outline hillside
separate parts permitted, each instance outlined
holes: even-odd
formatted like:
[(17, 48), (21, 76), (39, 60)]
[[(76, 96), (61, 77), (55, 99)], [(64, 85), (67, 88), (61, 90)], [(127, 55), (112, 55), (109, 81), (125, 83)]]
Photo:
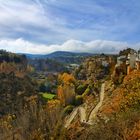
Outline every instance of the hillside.
[[(131, 59), (126, 59), (118, 60), (121, 56), (123, 52), (128, 52), (125, 50), (118, 56), (104, 55), (92, 56), (88, 57), (79, 65), (67, 73), (66, 73), (64, 64), (51, 59), (33, 59), (34, 67), (32, 72), (28, 70), (29, 66), (24, 67), (26, 58), (23, 60), (21, 55), (6, 52), (5, 57), (2, 57), (0, 79), (0, 98), (2, 99), (0, 102), (0, 138), (8, 140), (12, 137), (19, 139), (35, 140), (33, 139), (41, 140), (45, 139), (56, 140), (58, 139), (63, 140), (118, 140), (138, 140), (140, 137), (140, 118), (139, 120), (140, 112), (140, 84), (139, 57), (135, 57), (135, 61), (132, 61), (134, 65), (126, 65), (126, 61), (131, 61)], [(18, 62), (13, 59), (13, 55), (21, 59)], [(22, 76), (17, 75), (17, 72), (24, 73)], [(134, 52), (130, 57), (136, 55)], [(123, 62), (119, 65), (118, 65), (120, 61)], [(36, 65), (38, 69), (36, 71)], [(30, 131), (30, 133), (26, 132)], [(128, 53), (125, 58), (127, 57)]]
[(28, 71), (27, 60), (25, 55), (19, 55), (1, 50), (0, 53), (0, 99), (1, 97), (0, 106), (0, 116), (7, 113), (19, 111), (24, 105), (26, 101), (26, 98), (36, 94), (37, 87), (37, 83), (32, 80), (31, 77), (28, 76)]
[[(109, 140), (107, 139), (115, 140), (113, 139), (120, 140), (138, 140), (140, 137), (140, 117), (139, 119), (140, 113), (140, 76), (139, 61), (132, 61), (131, 62), (131, 57), (139, 59), (139, 55), (136, 56), (137, 52), (135, 51), (131, 51), (131, 49), (127, 49), (120, 52), (119, 56), (117, 58), (121, 58), (125, 53), (125, 59), (121, 59), (121, 65), (117, 66), (118, 62), (112, 61), (113, 63), (109, 63), (108, 71), (109, 77), (103, 72), (104, 68), (99, 66), (102, 64), (100, 60), (103, 62), (105, 60), (101, 57), (94, 59), (93, 58), (87, 59), (76, 73), (77, 79), (88, 80), (93, 81), (90, 83), (97, 83), (97, 78), (100, 82), (104, 82), (105, 86), (105, 90), (104, 97), (101, 96), (102, 88), (99, 90), (101, 91), (100, 96), (100, 100), (97, 100), (96, 105), (92, 103), (91, 105), (87, 99), (84, 104), (77, 108), (77, 115), (71, 122), (65, 124), (69, 124), (66, 131), (67, 139), (78, 140), (88, 139), (89, 140), (93, 139), (94, 140)], [(129, 61), (138, 67), (131, 66), (131, 69), (128, 69), (130, 65), (129, 66)], [(69, 117), (71, 117), (76, 111), (74, 110)], [(93, 107), (93, 110), (88, 112), (88, 109)], [(97, 96), (91, 101), (94, 101), (99, 97)], [(88, 118), (93, 118), (90, 122)], [(99, 79), (98, 75), (102, 75)], [(83, 116), (84, 112), (87, 114)], [(131, 56), (128, 59), (127, 56)], [(115, 76), (114, 73), (118, 73)], [(105, 59), (110, 62), (110, 60)], [(101, 85), (99, 83), (98, 87)], [(116, 78), (114, 81), (114, 77)], [(93, 111), (93, 115), (91, 112)]]
[[(104, 131), (104, 135), (100, 136), (100, 138), (107, 137), (107, 136), (109, 132), (109, 136), (113, 139), (113, 137), (119, 139), (136, 140), (140, 138), (140, 117), (139, 119), (140, 113), (140, 71), (134, 71), (129, 74), (130, 75), (125, 76), (125, 77), (122, 84), (111, 91), (107, 90), (106, 93), (106, 99), (104, 102), (104, 104), (101, 109), (98, 115), (100, 120), (103, 120), (103, 122), (107, 122), (103, 125), (103, 123), (97, 125), (99, 130), (101, 127), (101, 132), (103, 128), (106, 128), (106, 131)], [(97, 136), (97, 132), (96, 130), (96, 134)]]
[(72, 137), (73, 140), (82, 139), (86, 139), (91, 140), (89, 139), (98, 140), (107, 140), (109, 139), (114, 140), (112, 139), (121, 140), (138, 140), (140, 137), (140, 117), (139, 119), (140, 113), (140, 71), (133, 71), (128, 75), (124, 77), (123, 83), (116, 87), (111, 81), (106, 81), (105, 100), (104, 98), (103, 104), (98, 112), (94, 118), (94, 126), (85, 125), (78, 122), (78, 121), (72, 124), (69, 130), (66, 131), (68, 138)]
[(19, 112), (24, 106), (26, 102), (27, 104), (27, 100), (30, 96), (37, 95), (37, 83), (33, 81), (30, 77), (26, 76), (25, 76), (22, 78), (18, 77), (13, 73), (8, 74), (4, 73), (0, 73), (0, 100), (1, 98), (0, 105), (0, 116), (1, 116), (5, 114), (11, 113), (15, 113)]
[(130, 75), (125, 76), (122, 84), (114, 89), (113, 91), (106, 91), (107, 95), (108, 95), (104, 105), (101, 112), (105, 114), (111, 114), (115, 112), (126, 111), (129, 109), (135, 109), (139, 110), (140, 98), (140, 72), (138, 71), (134, 71), (129, 74)]
[(91, 56), (95, 55), (94, 54), (86, 53), (76, 53), (70, 52), (60, 51), (56, 51), (58, 52), (54, 52), (46, 55), (30, 54), (24, 54), (26, 55), (28, 59), (51, 59), (61, 63), (70, 64), (74, 64), (74, 63), (78, 64), (82, 62), (84, 59), (85, 58)]
[(27, 69), (27, 63), (28, 63), (25, 55), (18, 55), (13, 53), (7, 52), (3, 50), (0, 50), (0, 73), (9, 73), (14, 72), (16, 75), (21, 76), (22, 76), (26, 73)]
[(71, 52), (57, 51), (59, 52), (55, 52), (47, 55), (40, 55), (24, 54), (26, 55), (28, 59), (28, 63), (32, 66), (38, 71), (59, 72), (65, 72), (70, 70), (73, 69), (74, 66), (72, 66), (73, 64), (76, 65), (78, 64), (79, 65), (88, 57), (93, 55), (94, 54), (84, 53), (75, 53)]
[[(19, 132), (19, 126), (21, 129), (21, 127), (25, 129), (25, 125), (24, 125), (29, 118), (27, 118), (27, 114), (33, 109), (33, 106), (34, 102), (39, 102), (38, 89), (38, 84), (30, 75), (30, 68), (27, 64), (27, 60), (25, 55), (20, 55), (8, 52), (1, 50), (0, 53), (0, 104), (0, 139), (3, 140), (11, 140), (11, 138), (15, 136), (12, 135), (16, 135), (12, 132)], [(26, 126), (29, 125), (29, 121), (26, 125)], [(24, 116), (24, 111), (25, 113), (26, 116)], [(17, 139), (22, 139), (18, 137)]]
[(94, 54), (86, 53), (77, 53), (71, 52), (61, 51), (57, 51), (49, 54), (44, 55), (46, 54), (39, 54), (41, 55), (37, 54), (24, 54), (29, 58), (48, 58), (61, 57), (70, 57), (83, 56), (91, 56)]
[(54, 52), (50, 54), (46, 55), (46, 56), (50, 58), (59, 57), (77, 57), (84, 56), (82, 57), (87, 56), (91, 56), (94, 54), (86, 53), (78, 53), (70, 52), (60, 51), (56, 51), (58, 52)]
[(47, 59), (49, 58), (45, 59), (41, 58), (42, 59), (28, 59), (28, 64), (35, 68), (36, 71), (40, 71), (53, 72), (51, 73), (55, 72), (53, 73), (58, 72), (63, 72), (67, 71), (67, 70), (66, 66), (62, 63), (52, 59)]

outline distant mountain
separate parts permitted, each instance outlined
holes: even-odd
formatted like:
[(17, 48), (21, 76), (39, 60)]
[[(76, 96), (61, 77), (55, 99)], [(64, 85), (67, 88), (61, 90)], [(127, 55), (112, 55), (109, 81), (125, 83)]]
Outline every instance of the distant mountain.
[(58, 52), (54, 52), (50, 54), (44, 55), (28, 54), (24, 54), (28, 59), (28, 63), (32, 66), (38, 71), (45, 71), (45, 70), (49, 71), (58, 72), (67, 71), (67, 66), (70, 64), (81, 64), (84, 60), (85, 58), (89, 56), (93, 56), (93, 54), (87, 53), (77, 53), (61, 51), (56, 51)]
[(76, 53), (72, 52), (60, 51), (56, 51), (58, 52), (54, 52), (50, 54), (49, 54), (45, 56), (49, 58), (60, 57), (76, 57), (87, 56), (91, 56), (94, 54), (86, 53)]
[(41, 55), (37, 54), (23, 54), (29, 59), (33, 59), (31, 60), (36, 59), (34, 60), (39, 59), (51, 59), (61, 63), (68, 64), (74, 64), (72, 63), (80, 64), (85, 58), (86, 57), (92, 56), (95, 54), (85, 53), (79, 53), (71, 52), (61, 51), (57, 51), (49, 54), (43, 55), (39, 54)]
[(84, 57), (88, 56), (92, 56), (95, 54), (87, 53), (77, 53), (71, 52), (61, 51), (57, 51), (49, 54), (44, 55), (46, 54), (24, 54), (28, 57), (27, 58), (33, 59), (37, 58), (35, 59), (45, 58), (49, 58), (64, 57), (80, 57), (84, 56)]
[[(39, 58), (37, 59), (44, 58), (45, 58), (45, 55), (39, 54), (30, 54), (24, 53), (22, 54), (27, 55), (25, 56), (29, 59), (36, 59)], [(18, 53), (21, 54), (23, 53)]]

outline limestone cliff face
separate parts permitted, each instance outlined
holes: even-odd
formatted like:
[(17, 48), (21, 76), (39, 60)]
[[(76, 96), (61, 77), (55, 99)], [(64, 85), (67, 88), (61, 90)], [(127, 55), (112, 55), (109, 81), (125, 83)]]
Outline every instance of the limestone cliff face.
[(116, 87), (115, 85), (113, 89), (113, 83), (106, 83), (108, 84), (108, 88), (106, 88), (106, 100), (100, 112), (103, 116), (103, 114), (108, 116), (114, 113), (118, 113), (126, 111), (126, 112), (130, 109), (138, 110), (139, 109), (140, 95), (140, 71), (132, 71), (130, 74), (125, 76), (121, 85), (117, 86)]
[(78, 69), (76, 69), (75, 74), (76, 77), (81, 80), (91, 79), (96, 81), (96, 80), (104, 78), (105, 76), (109, 74), (111, 69), (112, 63), (112, 61), (110, 61), (110, 57), (108, 57), (104, 56), (104, 57), (99, 56), (97, 57), (91, 57), (86, 59)]
[(112, 81), (106, 81), (105, 86), (105, 97), (102, 105), (94, 118), (95, 123), (94, 123), (93, 127), (85, 126), (80, 124), (76, 122), (71, 125), (71, 129), (68, 130), (68, 136), (71, 135), (73, 140), (82, 139), (85, 135), (89, 139), (101, 139), (99, 140), (108, 139), (121, 139), (132, 140), (136, 140), (140, 138), (140, 86), (140, 71), (132, 71), (130, 74), (125, 76), (122, 84), (115, 86), (114, 85)]

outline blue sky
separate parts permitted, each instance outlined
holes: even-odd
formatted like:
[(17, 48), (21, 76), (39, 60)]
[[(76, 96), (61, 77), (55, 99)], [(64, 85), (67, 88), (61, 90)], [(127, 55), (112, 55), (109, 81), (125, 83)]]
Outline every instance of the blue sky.
[[(126, 47), (130, 46), (137, 49), (140, 48), (140, 0), (0, 0), (0, 49), (4, 49), (15, 52), (38, 53), (49, 53), (55, 51), (61, 50), (70, 51), (82, 51), (86, 52), (97, 51), (97, 52), (109, 50), (113, 52), (117, 51)], [(42, 48), (42, 50), (39, 49)]]

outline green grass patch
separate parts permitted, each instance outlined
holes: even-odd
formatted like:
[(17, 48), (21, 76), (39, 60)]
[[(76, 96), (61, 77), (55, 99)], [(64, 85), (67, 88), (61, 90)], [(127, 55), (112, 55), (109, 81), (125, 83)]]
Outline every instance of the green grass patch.
[(51, 100), (55, 98), (56, 96), (56, 95), (48, 93), (41, 93), (41, 95), (44, 99)]

